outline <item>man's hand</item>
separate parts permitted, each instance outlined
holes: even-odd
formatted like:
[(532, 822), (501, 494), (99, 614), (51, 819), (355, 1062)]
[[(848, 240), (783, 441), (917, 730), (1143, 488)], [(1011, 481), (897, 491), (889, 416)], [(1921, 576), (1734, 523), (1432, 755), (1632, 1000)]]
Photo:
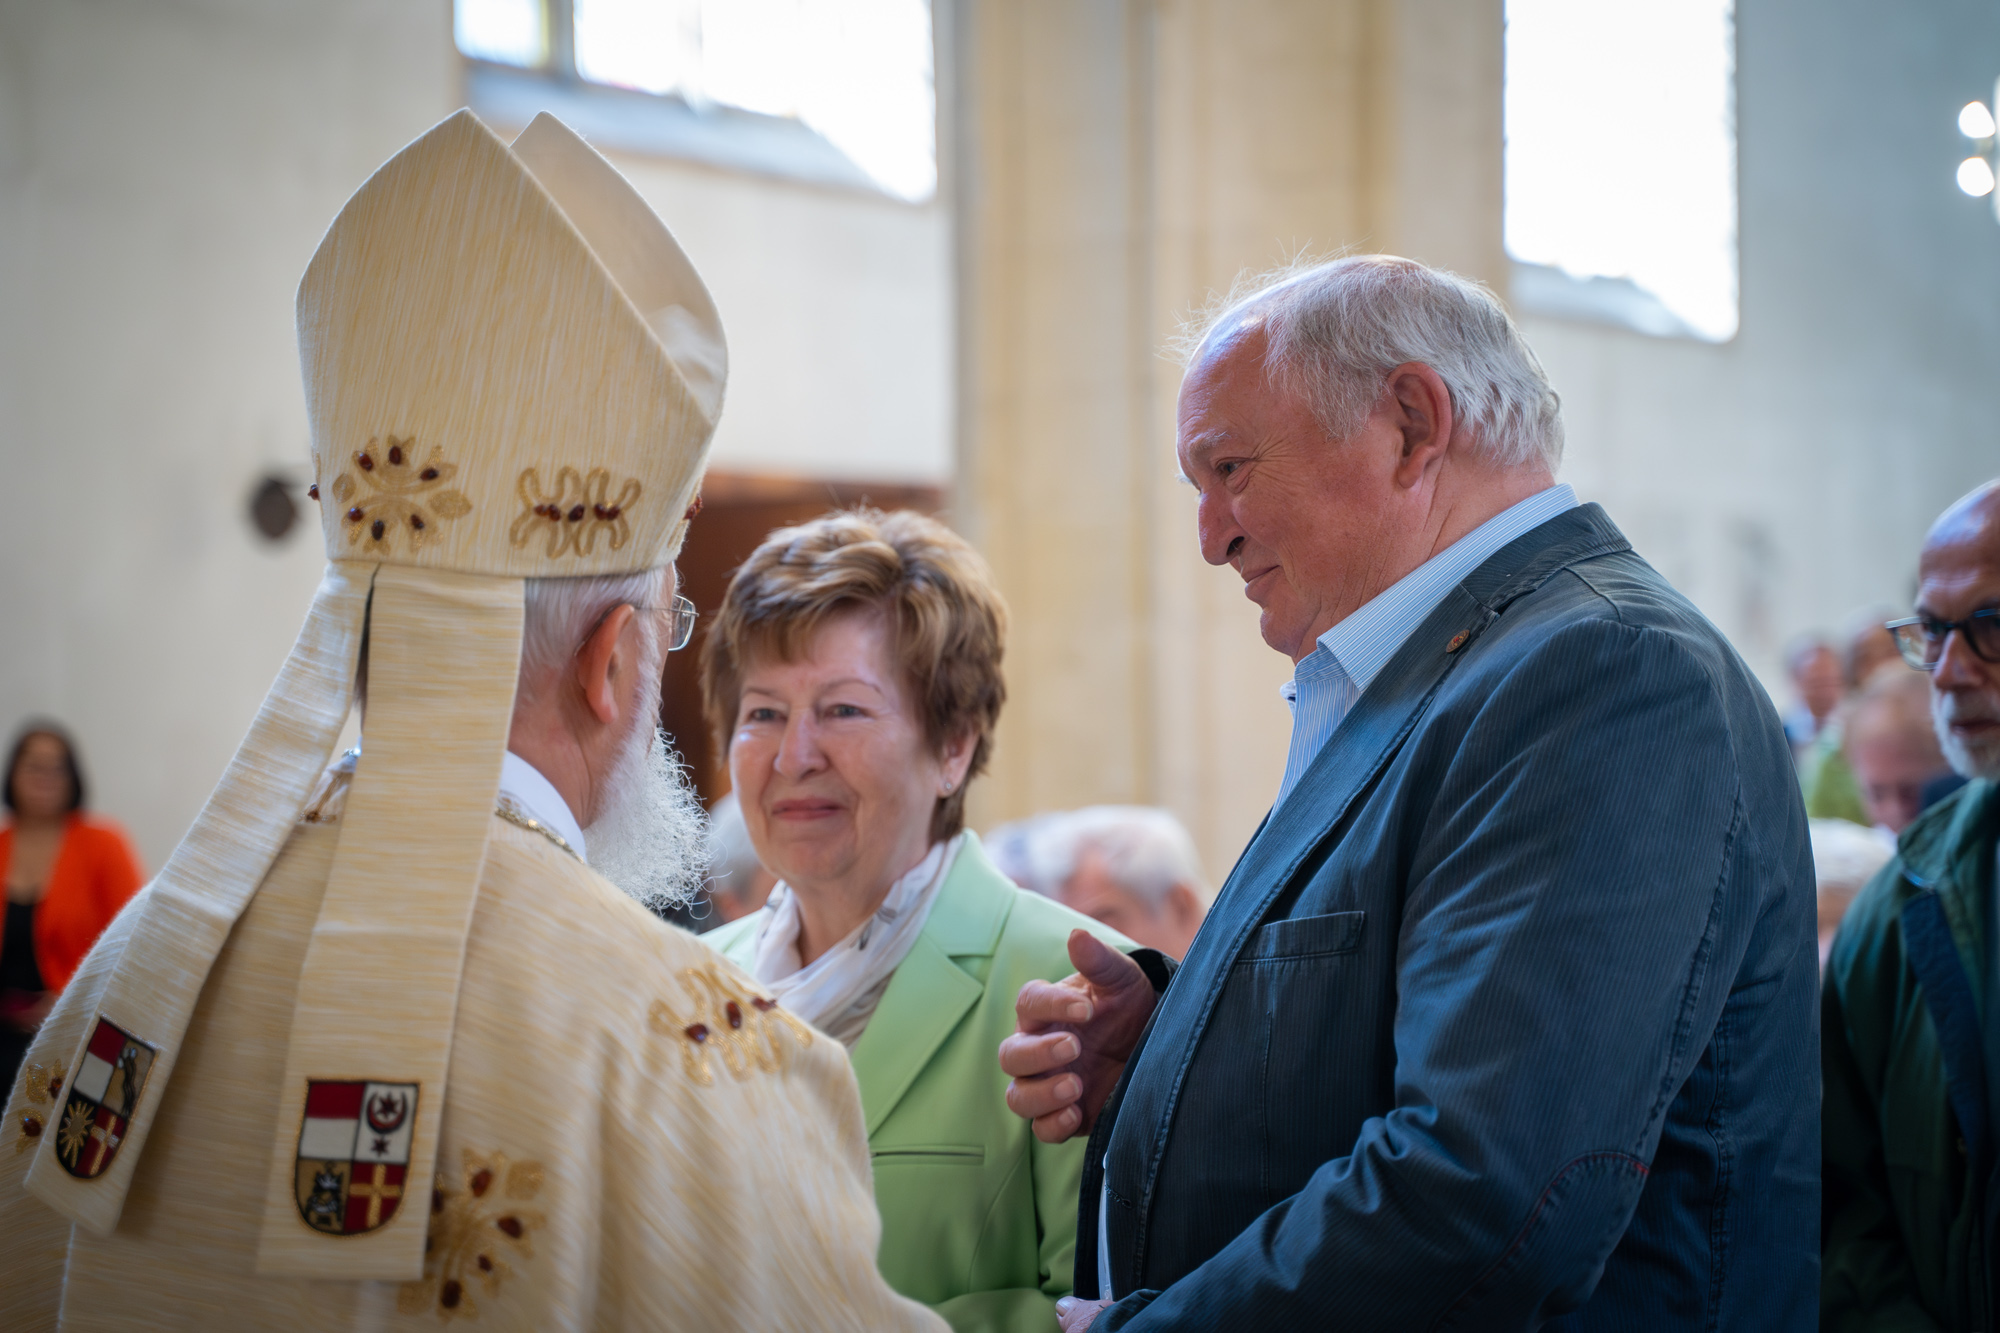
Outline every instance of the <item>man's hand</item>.
[(1110, 1305), (1109, 1301), (1091, 1301), (1066, 1296), (1058, 1301), (1056, 1306), (1061, 1333), (1082, 1333), (1088, 1329), (1099, 1313)]
[(1013, 1080), (1005, 1096), (1011, 1110), (1030, 1121), (1037, 1137), (1050, 1144), (1088, 1133), (1121, 1074), (1158, 999), (1140, 966), (1080, 928), (1070, 934), (1067, 951), (1078, 972), (1059, 983), (1029, 981), (1017, 997), (1017, 1032), (999, 1045), (999, 1065)]

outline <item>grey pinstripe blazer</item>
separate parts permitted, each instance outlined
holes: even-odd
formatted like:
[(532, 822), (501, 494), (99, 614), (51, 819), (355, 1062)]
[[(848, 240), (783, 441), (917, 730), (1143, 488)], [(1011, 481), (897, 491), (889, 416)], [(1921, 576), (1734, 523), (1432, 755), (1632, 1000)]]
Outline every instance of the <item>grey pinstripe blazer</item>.
[(1763, 690), (1713, 626), (1639, 557), (1595, 504), (1554, 518), (1497, 553), (1444, 600), (1367, 690), (1289, 798), (1271, 814), (1239, 861), (1096, 1128), (1081, 1197), (1077, 1289), (1094, 1295), (1099, 1179), (1109, 1181), (1109, 1269), (1122, 1299), (1096, 1329), (1810, 1329), (1816, 1321), (1819, 1133), (1814, 887), (1804, 815), (1781, 726)]

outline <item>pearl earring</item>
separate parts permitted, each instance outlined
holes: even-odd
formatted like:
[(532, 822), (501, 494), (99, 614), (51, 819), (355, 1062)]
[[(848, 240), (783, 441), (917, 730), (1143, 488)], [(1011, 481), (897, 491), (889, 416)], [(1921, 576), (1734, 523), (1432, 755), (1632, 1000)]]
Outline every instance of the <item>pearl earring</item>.
[(954, 784), (951, 780), (946, 780), (943, 786), (943, 796), (949, 796), (953, 790)]

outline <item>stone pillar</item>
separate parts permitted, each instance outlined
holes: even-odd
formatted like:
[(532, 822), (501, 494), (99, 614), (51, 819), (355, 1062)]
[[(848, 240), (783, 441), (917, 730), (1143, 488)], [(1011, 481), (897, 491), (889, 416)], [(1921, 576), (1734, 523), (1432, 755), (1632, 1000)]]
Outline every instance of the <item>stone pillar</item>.
[(1008, 703), (992, 776), (974, 789), (974, 826), (1098, 801), (1165, 804), (1190, 824), (1212, 877), (1221, 879), (1266, 809), (1281, 773), (1290, 720), (1277, 692), (1291, 664), (1265, 646), (1234, 571), (1205, 566), (1194, 543), (1192, 492), (1176, 480), (1171, 444), (1180, 366), (1165, 350), (1184, 319), (1228, 289), (1240, 273), (1274, 267), (1301, 253), (1391, 249), (1492, 281), (1500, 278), (1500, 0), (938, 0), (947, 171), (959, 226), (959, 522), (988, 555), (1012, 610)]

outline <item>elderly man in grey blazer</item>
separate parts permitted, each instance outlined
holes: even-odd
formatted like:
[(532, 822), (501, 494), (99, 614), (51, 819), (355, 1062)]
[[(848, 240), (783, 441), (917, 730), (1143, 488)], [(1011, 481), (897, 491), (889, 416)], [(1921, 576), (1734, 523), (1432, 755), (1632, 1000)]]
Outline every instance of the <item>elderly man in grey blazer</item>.
[(1012, 1105), (1048, 1140), (1090, 1135), (1069, 1329), (1476, 1328), (1807, 1330), (1815, 1324), (1819, 1193), (1814, 879), (1804, 816), (1782, 727), (1763, 690), (1716, 629), (1636, 554), (1605, 513), (1553, 481), (1563, 439), (1557, 394), (1496, 299), (1474, 284), (1401, 258), (1364, 255), (1291, 273), (1218, 317), (1195, 351), (1180, 396), (1178, 462), (1196, 491), (1203, 555), (1241, 575), (1268, 644), (1294, 660), (1292, 746), (1278, 795), (1178, 971), (1147, 970), (1082, 936), (1071, 940), (1078, 976), (1024, 987), (1001, 1059)]

